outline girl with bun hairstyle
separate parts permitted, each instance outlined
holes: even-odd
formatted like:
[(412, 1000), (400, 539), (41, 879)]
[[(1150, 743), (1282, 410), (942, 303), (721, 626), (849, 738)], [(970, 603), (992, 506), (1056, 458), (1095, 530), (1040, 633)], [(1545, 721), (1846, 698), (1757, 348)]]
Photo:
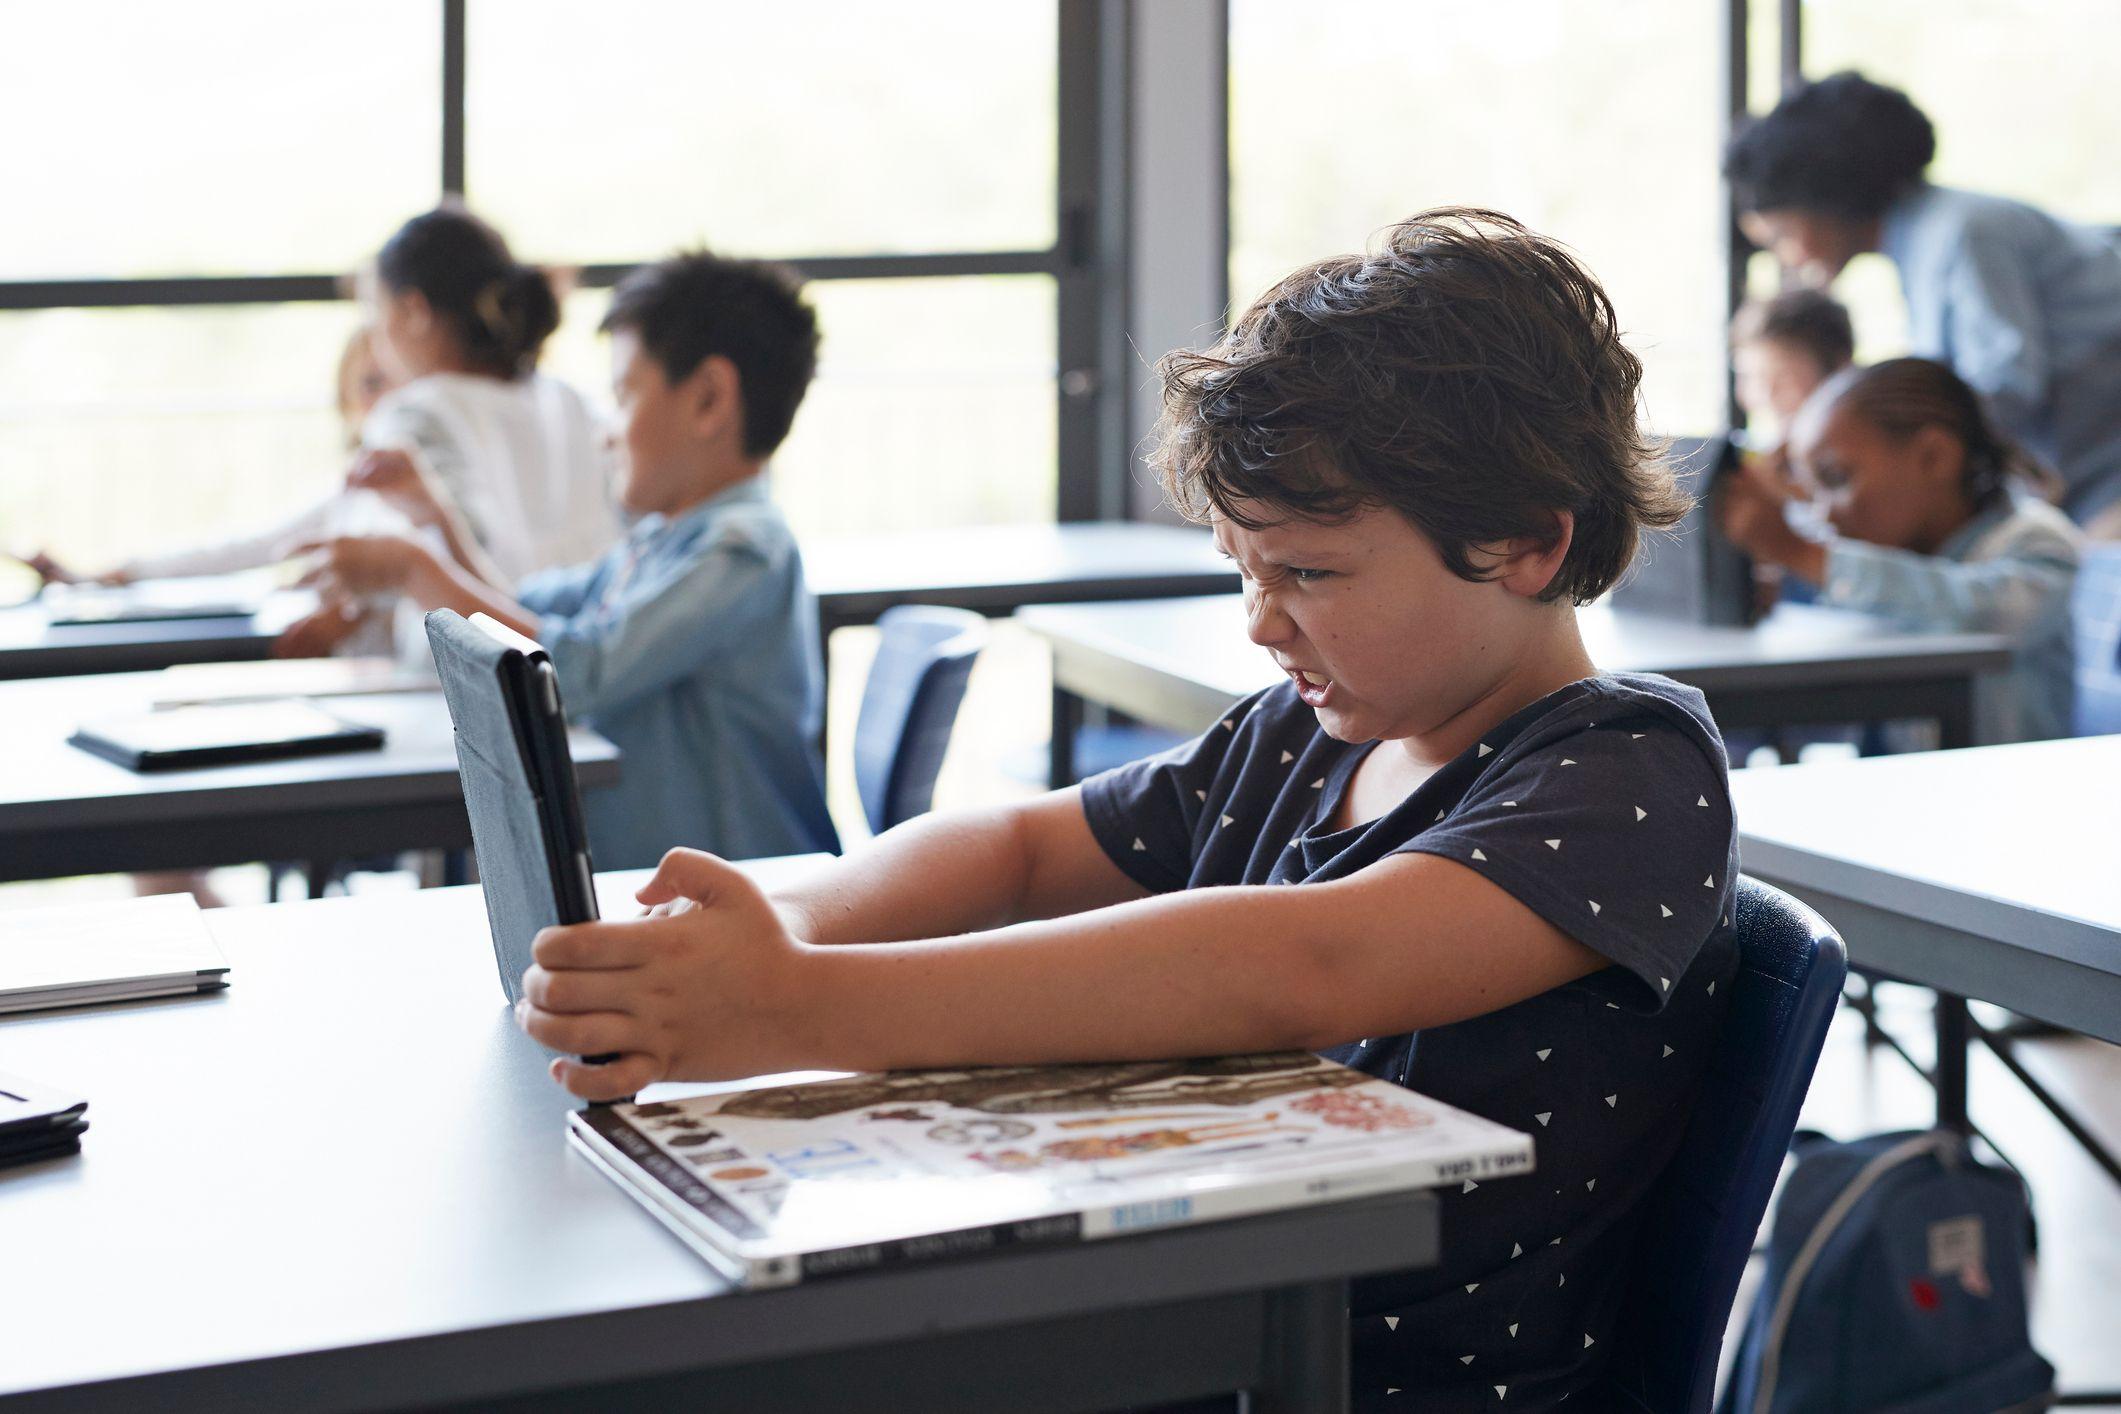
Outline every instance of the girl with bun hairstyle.
[(1844, 371), (1820, 386), (1794, 419), (1787, 445), (1797, 493), (1809, 498), (1832, 533), (1820, 541), (1798, 534), (1784, 515), (1792, 493), (1780, 479), (1753, 465), (1724, 481), (1717, 504), (1726, 533), (1748, 553), (1816, 587), (1821, 603), (1878, 615), (1913, 630), (2001, 632), (2014, 638), (2016, 654), (2008, 692), (1981, 704), (1978, 738), (1990, 742), (2066, 736), (2071, 731), (2073, 686), (2070, 598), (2080, 554), (2080, 534), (2067, 517), (2037, 494), (2046, 470), (1995, 426), (1977, 393), (1947, 367), (1930, 359), (1904, 358)]
[[(597, 557), (620, 535), (602, 423), (580, 392), (535, 370), (542, 347), (559, 322), (558, 296), (547, 273), (517, 262), (496, 230), (458, 205), (414, 216), (385, 243), (363, 285), (371, 318), (362, 338), (387, 390), (367, 408), (352, 346), (340, 369), (340, 412), (365, 411), (344, 484), (289, 520), (216, 544), (136, 559), (100, 575), (107, 582), (226, 573), (278, 563), (337, 537), (398, 534), (432, 537), (456, 560), (494, 583), (510, 586), (535, 571)], [(425, 659), (425, 640), (415, 615), (393, 625), (388, 602), (348, 590), (328, 574), (320, 574), (321, 607), (286, 630), (274, 651), (284, 656), (389, 652)], [(47, 560), (39, 567), (48, 579), (77, 577)]]
[(2121, 248), (2109, 233), (2073, 225), (2019, 201), (1933, 185), (1924, 176), (1937, 148), (1933, 125), (1905, 94), (1848, 71), (1797, 88), (1732, 138), (1724, 158), (1749, 238), (1816, 283), (1827, 284), (1859, 253), (1880, 252), (1896, 266), (1908, 307), (1910, 353), (1942, 361), (1986, 399), (2001, 429), (2061, 473), (2063, 507), (2098, 538), (2121, 538)]
[(379, 251), (366, 292), (378, 362), (400, 385), (375, 405), (362, 430), (363, 453), (347, 478), (349, 488), (377, 491), (416, 525), (442, 534), (453, 557), (498, 584), (512, 585), (536, 570), (593, 559), (615, 542), (619, 533), (601, 422), (579, 391), (536, 370), (540, 352), (561, 319), (557, 292), (547, 272), (517, 262), (498, 231), (460, 206), (447, 205), (408, 220)]

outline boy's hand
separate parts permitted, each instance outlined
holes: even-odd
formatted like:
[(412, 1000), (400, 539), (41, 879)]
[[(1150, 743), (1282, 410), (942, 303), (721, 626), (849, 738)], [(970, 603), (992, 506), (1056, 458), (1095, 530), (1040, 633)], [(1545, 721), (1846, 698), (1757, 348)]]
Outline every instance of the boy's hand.
[[(679, 848), (666, 854), (655, 876), (636, 896), (652, 912), (644, 918), (544, 929), (533, 942), (534, 965), (525, 973), (519, 1025), (541, 1043), (564, 1054), (549, 1066), (554, 1079), (575, 1095), (591, 1100), (621, 1099), (656, 1081), (729, 1079), (798, 1067), (805, 1061), (789, 1020), (807, 948), (791, 935), (781, 916), (753, 881), (720, 859), (699, 851)], [(616, 1052), (618, 1060), (586, 1066), (575, 1057)]]
[(356, 459), (346, 478), (347, 488), (373, 491), (399, 510), (417, 526), (430, 526), (442, 523), (446, 519), (445, 494), (414, 456), (400, 448), (366, 450)]
[(317, 562), (300, 578), (301, 587), (317, 587), (328, 597), (344, 597), (403, 591), (420, 572), (432, 566), (432, 556), (424, 546), (406, 537), (391, 535), (343, 536), (298, 546), (292, 554), (318, 556)]

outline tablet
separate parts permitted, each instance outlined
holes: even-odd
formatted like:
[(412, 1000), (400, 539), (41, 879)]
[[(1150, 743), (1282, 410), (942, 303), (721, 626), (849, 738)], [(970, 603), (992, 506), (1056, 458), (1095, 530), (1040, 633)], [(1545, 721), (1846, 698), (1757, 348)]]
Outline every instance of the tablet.
[(448, 609), (427, 614), (425, 625), (450, 715), (478, 870), (486, 898), (492, 943), (502, 987), (511, 1003), (520, 999), (522, 976), (532, 963), (532, 941), (542, 928), (597, 920), (593, 873), (556, 674), (541, 646), (482, 613), (468, 619)]
[(74, 746), (139, 772), (173, 770), (340, 752), (381, 749), (386, 735), (376, 726), (346, 721), (300, 699), (281, 701), (193, 706), (140, 713), (82, 724), (69, 739)]

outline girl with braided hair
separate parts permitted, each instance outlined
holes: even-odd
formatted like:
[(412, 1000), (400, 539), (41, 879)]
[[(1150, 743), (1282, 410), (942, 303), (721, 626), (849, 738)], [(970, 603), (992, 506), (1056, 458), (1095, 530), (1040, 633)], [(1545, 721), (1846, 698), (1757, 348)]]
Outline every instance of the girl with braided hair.
[(1984, 706), (1980, 740), (2004, 741), (2068, 735), (2073, 711), (2069, 600), (2082, 538), (2067, 517), (2037, 493), (2051, 485), (2051, 473), (1999, 430), (1979, 395), (1948, 367), (1928, 359), (1903, 358), (1846, 370), (1821, 386), (1794, 419), (1789, 445), (1797, 490), (1822, 513), (1831, 535), (1814, 540), (1794, 530), (1785, 513), (1793, 492), (1770, 476), (1744, 473), (1730, 479), (1719, 505), (1725, 530), (1746, 551), (1818, 587), (1820, 602), (1884, 616), (1918, 630), (2003, 632), (2019, 645), (2009, 692)]

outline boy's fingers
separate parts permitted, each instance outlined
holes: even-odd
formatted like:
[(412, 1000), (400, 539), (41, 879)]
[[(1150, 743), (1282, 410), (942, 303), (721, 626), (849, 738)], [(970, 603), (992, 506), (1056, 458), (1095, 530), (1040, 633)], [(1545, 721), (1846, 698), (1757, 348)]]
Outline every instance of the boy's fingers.
[(637, 892), (636, 900), (651, 907), (682, 898), (708, 902), (727, 895), (734, 889), (749, 891), (753, 887), (743, 873), (716, 856), (697, 850), (680, 848), (667, 851), (654, 877)]
[(610, 1101), (626, 1099), (660, 1078), (660, 1064), (652, 1057), (640, 1054), (630, 1054), (603, 1065), (586, 1065), (571, 1057), (557, 1057), (548, 1068), (554, 1079), (568, 1091), (583, 1099), (594, 1101)]
[(618, 922), (577, 924), (544, 929), (533, 939), (532, 958), (539, 966), (549, 970), (572, 969), (625, 969), (639, 966), (647, 957), (647, 946), (639, 931), (639, 919)]
[(555, 972), (534, 965), (524, 973), (522, 989), (524, 997), (535, 1007), (554, 1014), (602, 1012), (631, 1013), (635, 1008), (629, 1005), (639, 989), (639, 983), (630, 975), (631, 969), (569, 969)]
[(534, 1039), (551, 1049), (573, 1055), (595, 1055), (626, 1051), (641, 1044), (643, 1029), (634, 1018), (618, 1013), (555, 1014), (532, 1005), (518, 1005), (518, 1018), (521, 1028)]

